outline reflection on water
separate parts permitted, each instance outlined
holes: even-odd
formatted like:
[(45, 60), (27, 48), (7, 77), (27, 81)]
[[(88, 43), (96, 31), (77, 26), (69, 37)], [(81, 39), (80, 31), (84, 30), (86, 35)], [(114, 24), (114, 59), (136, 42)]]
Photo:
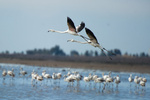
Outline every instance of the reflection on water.
[[(146, 99), (148, 100), (150, 97), (150, 74), (131, 73), (134, 75), (132, 76), (141, 76), (146, 77), (148, 81), (147, 82), (145, 87), (137, 86), (133, 81), (131, 84), (128, 82), (128, 78), (130, 74), (130, 73), (116, 72), (112, 72), (112, 76), (114, 76), (119, 75), (121, 79), (121, 82), (117, 88), (116, 85), (113, 81), (113, 84), (95, 83), (94, 82), (94, 81), (86, 83), (82, 80), (77, 83), (76, 81), (72, 83), (65, 82), (63, 77), (59, 80), (47, 79), (49, 80), (45, 79), (42, 81), (31, 81), (31, 74), (33, 70), (34, 69), (40, 76), (43, 70), (52, 75), (54, 73), (62, 73), (62, 76), (67, 74), (68, 72), (68, 68), (59, 68), (49, 67), (29, 66), (25, 65), (5, 64), (0, 64), (0, 73), (1, 73), (5, 70), (9, 70), (14, 69), (15, 77), (13, 78), (9, 76), (8, 75), (4, 77), (0, 74), (0, 99), (3, 100), (11, 100), (13, 99), (18, 100), (22, 99), (23, 100), (51, 100), (49, 99), (58, 100), (56, 99), (64, 100), (75, 99), (73, 100), (86, 99), (90, 99), (94, 100), (103, 99), (108, 99), (112, 100), (121, 99), (132, 99), (130, 100), (136, 99), (141, 100)], [(92, 70), (78, 69), (69, 69), (72, 71), (76, 71), (83, 75), (84, 76), (88, 76), (90, 72), (101, 77), (102, 71), (98, 70), (96, 71)], [(28, 74), (24, 76), (19, 75), (20, 69), (21, 66)], [(107, 71), (104, 73), (108, 73)]]

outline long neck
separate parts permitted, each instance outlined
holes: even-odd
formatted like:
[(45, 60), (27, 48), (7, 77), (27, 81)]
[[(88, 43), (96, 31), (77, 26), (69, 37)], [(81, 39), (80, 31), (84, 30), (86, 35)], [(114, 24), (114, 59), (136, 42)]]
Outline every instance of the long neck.
[(67, 33), (67, 31), (59, 31), (51, 29), (49, 29), (48, 32), (52, 32), (63, 33)]
[(104, 77), (104, 73), (102, 73), (102, 77)]
[(83, 42), (74, 40), (74, 42), (80, 43), (83, 44), (88, 44), (88, 42)]

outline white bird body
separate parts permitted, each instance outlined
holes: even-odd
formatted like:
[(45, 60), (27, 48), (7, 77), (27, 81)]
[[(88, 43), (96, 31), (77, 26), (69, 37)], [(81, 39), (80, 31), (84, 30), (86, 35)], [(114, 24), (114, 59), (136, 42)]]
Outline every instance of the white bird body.
[(111, 73), (110, 71), (108, 75), (104, 75), (104, 73), (102, 73), (102, 78), (105, 80), (110, 77), (111, 77)]
[(12, 71), (8, 71), (7, 74), (11, 76), (13, 72)]
[(13, 68), (11, 72), (10, 69), (7, 73), (9, 76), (14, 77), (16, 75), (13, 73), (14, 69)]
[(52, 78), (50, 75), (51, 74), (46, 74), (46, 71), (43, 71), (42, 74), (43, 77), (47, 79)]
[(59, 79), (62, 77), (61, 73), (57, 73), (56, 75), (58, 80)]
[(94, 82), (99, 83), (104, 82), (104, 79), (101, 77), (99, 77), (95, 79)]
[(2, 75), (4, 76), (8, 75), (7, 74), (6, 70), (3, 70)]
[(98, 75), (93, 75), (92, 80), (94, 80), (98, 78)]
[(27, 72), (25, 71), (21, 71), (22, 76), (23, 75), (27, 74)]
[(143, 88), (145, 86), (145, 82), (142, 80), (141, 79), (140, 84)]
[(135, 76), (134, 81), (136, 84), (139, 84), (140, 80), (139, 81), (138, 76)]
[(82, 78), (83, 77), (79, 74), (78, 73), (75, 77), (77, 81), (80, 81)]
[(21, 66), (20, 71), (21, 69), (20, 74), (24, 75), (23, 76), (27, 74), (27, 72), (25, 70), (24, 72), (22, 67)]
[(115, 78), (115, 83), (118, 84), (121, 82), (120, 79), (121, 78), (117, 75)]
[(132, 74), (130, 74), (130, 77), (128, 79), (129, 82), (133, 82)]
[(43, 76), (39, 75), (38, 74), (36, 78), (38, 81), (42, 81), (43, 80)]
[(34, 73), (33, 72), (32, 77), (33, 79), (37, 79), (38, 74)]
[(75, 79), (74, 78), (72, 75), (69, 76), (64, 79), (64, 81), (69, 82), (74, 82)]
[(77, 81), (79, 81), (83, 78), (82, 77), (79, 73), (74, 73), (76, 74), (72, 74), (68, 77), (73, 77), (71, 78)]
[(103, 78), (105, 81), (108, 77), (109, 79), (109, 75), (104, 75)]
[(35, 79), (34, 74), (36, 73), (32, 72), (31, 74), (32, 80)]
[(48, 74), (45, 74), (44, 77), (48, 79), (49, 78), (50, 78), (52, 77)]
[(56, 80), (57, 78), (56, 74), (54, 73), (53, 72), (52, 79)]
[(61, 73), (53, 73), (52, 77), (55, 81), (55, 79), (60, 79), (62, 77)]
[(147, 82), (147, 80), (144, 76), (144, 78), (142, 78), (142, 81)]
[(33, 70), (31, 74), (32, 80), (32, 81), (36, 79), (37, 79), (38, 74)]
[(138, 77), (138, 80), (141, 81), (142, 79), (142, 77)]
[(48, 79), (49, 78), (53, 78), (48, 74), (44, 74), (44, 76), (43, 77)]
[(90, 81), (89, 77), (85, 77), (82, 79), (86, 82), (89, 82)]
[(111, 77), (107, 77), (105, 81), (108, 83), (109, 83), (113, 82), (113, 78)]

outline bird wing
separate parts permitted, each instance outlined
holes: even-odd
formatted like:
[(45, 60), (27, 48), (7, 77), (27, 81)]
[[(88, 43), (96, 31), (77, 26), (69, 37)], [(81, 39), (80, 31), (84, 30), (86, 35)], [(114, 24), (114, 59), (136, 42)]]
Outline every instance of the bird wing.
[(78, 26), (76, 28), (77, 33), (81, 31), (85, 26), (85, 23), (84, 22), (80, 22), (82, 23)]
[(97, 43), (98, 43), (98, 42), (95, 36), (91, 30), (87, 28), (85, 28), (86, 33), (92, 42)]
[(67, 24), (70, 31), (72, 31), (76, 32), (76, 29), (74, 24), (72, 20), (68, 17), (67, 18)]

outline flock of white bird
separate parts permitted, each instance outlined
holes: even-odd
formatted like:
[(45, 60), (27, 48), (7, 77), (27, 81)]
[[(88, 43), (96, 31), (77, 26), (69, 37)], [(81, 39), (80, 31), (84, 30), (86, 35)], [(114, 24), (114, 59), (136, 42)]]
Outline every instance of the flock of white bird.
[(128, 80), (130, 83), (134, 81), (135, 84), (136, 82), (137, 86), (139, 84), (143, 87), (145, 87), (145, 85), (147, 81), (148, 80), (144, 77), (141, 77), (135, 76), (134, 80), (132, 77), (132, 74), (130, 74), (130, 78), (129, 76)]
[[(24, 68), (20, 68), (19, 76), (20, 75), (21, 75), (25, 77), (26, 74), (31, 77), (31, 83), (36, 85), (38, 82), (38, 81), (42, 83), (43, 80), (47, 80), (48, 82), (48, 80), (52, 81), (50, 80), (56, 81), (54, 80), (59, 80), (59, 83), (61, 79), (64, 79), (65, 82), (68, 82), (68, 85), (66, 86), (71, 86), (73, 87), (75, 82), (78, 86), (80, 81), (84, 81), (85, 83), (85, 85), (86, 87), (88, 83), (89, 87), (91, 83), (94, 83), (96, 86), (96, 83), (99, 83), (99, 86), (100, 88), (102, 83), (103, 85), (103, 90), (104, 90), (106, 86), (111, 86), (112, 83), (112, 87), (114, 82), (116, 84), (116, 88), (118, 88), (119, 83), (121, 83), (121, 80), (119, 76), (120, 75), (112, 76), (112, 72), (108, 72), (110, 73), (108, 75), (104, 75), (104, 73), (102, 73), (102, 76), (100, 76), (93, 74), (90, 73), (88, 76), (84, 76), (80, 74), (81, 73), (74, 71), (75, 72), (70, 72), (72, 71), (68, 70), (68, 73), (64, 75), (61, 74), (63, 73), (54, 73), (51, 75), (44, 70), (42, 72), (40, 76), (36, 71), (33, 70), (29, 75), (26, 70), (25, 72), (23, 69)], [(138, 88), (139, 88), (140, 85), (142, 88), (143, 89), (146, 85), (147, 79), (145, 77), (141, 77), (135, 76), (135, 78), (132, 77), (132, 75), (131, 73), (128, 79), (129, 83), (130, 83), (130, 87), (131, 87), (131, 83), (135, 82), (135, 87)], [(12, 70), (7, 70), (9, 71), (3, 70), (2, 74), (4, 81), (7, 74), (9, 76), (13, 79), (17, 73), (14, 73), (14, 69), (12, 67)]]
[(52, 32), (63, 33), (68, 33), (75, 36), (79, 36), (83, 38), (85, 41), (86, 42), (77, 41), (73, 39), (69, 39), (68, 42), (75, 42), (83, 44), (89, 44), (95, 47), (99, 47), (97, 48), (101, 49), (102, 52), (108, 57), (112, 60), (112, 58), (107, 55), (104, 51), (106, 51), (114, 55), (112, 52), (110, 52), (99, 44), (97, 39), (94, 34), (90, 29), (86, 28), (85, 29), (86, 35), (87, 33), (88, 38), (84, 36), (79, 34), (79, 32), (80, 32), (84, 29), (85, 25), (84, 21), (83, 23), (82, 21), (81, 24), (79, 26), (75, 27), (74, 22), (70, 19), (72, 18), (67, 17), (67, 21), (68, 29), (65, 31), (59, 31), (51, 29), (48, 30), (48, 32)]

